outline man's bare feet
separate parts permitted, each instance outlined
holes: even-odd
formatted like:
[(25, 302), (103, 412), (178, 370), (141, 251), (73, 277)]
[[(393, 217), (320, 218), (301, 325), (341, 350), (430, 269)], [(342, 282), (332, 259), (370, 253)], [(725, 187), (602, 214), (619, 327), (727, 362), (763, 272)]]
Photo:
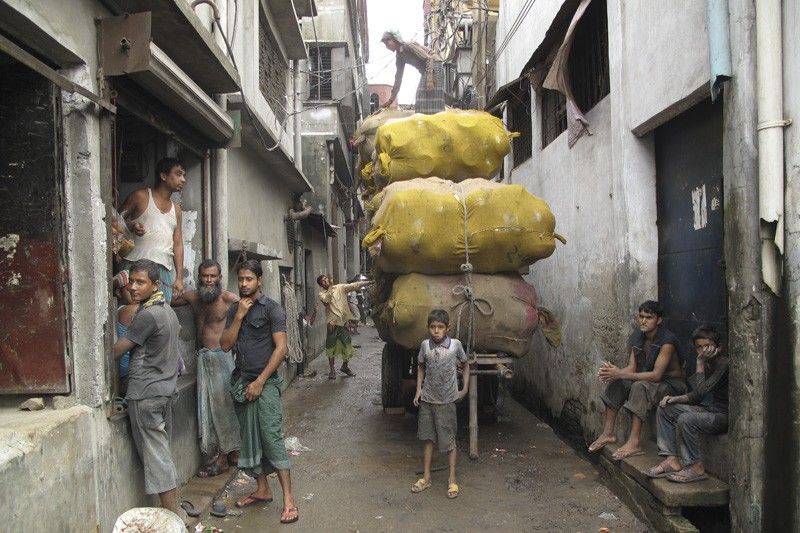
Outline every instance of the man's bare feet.
[(601, 434), (588, 448), (589, 453), (593, 453), (601, 450), (607, 445), (616, 443), (616, 438), (612, 435)]

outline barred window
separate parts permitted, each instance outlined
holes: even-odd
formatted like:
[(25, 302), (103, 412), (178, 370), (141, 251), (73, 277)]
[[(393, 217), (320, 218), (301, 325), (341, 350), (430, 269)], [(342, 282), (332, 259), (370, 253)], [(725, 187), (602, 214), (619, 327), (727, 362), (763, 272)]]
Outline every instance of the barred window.
[(270, 30), (269, 25), (264, 13), (260, 11), (259, 18), (259, 88), (276, 117), (283, 123), (287, 116), (287, 100), (287, 78), (289, 69)]
[[(605, 0), (594, 0), (581, 18), (576, 29), (568, 64), (571, 87), (577, 106), (585, 114), (604, 98), (610, 91), (608, 48), (608, 36), (607, 5)], [(543, 88), (542, 97), (542, 147), (545, 147), (567, 129), (566, 108), (566, 99), (561, 93)]]
[(532, 129), (531, 106), (531, 84), (527, 77), (523, 77), (520, 81), (520, 85), (512, 90), (508, 101), (509, 109), (509, 119), (511, 131), (521, 133), (518, 137), (514, 138), (512, 146), (513, 152), (513, 164), (515, 168), (525, 161), (531, 158), (532, 154)]
[(311, 79), (310, 94), (309, 98), (312, 100), (332, 100), (332, 58), (331, 47), (320, 46), (309, 51), (309, 55), (311, 70)]
[(542, 88), (542, 147), (544, 148), (559, 136), (567, 128), (566, 107), (566, 99), (560, 92)]

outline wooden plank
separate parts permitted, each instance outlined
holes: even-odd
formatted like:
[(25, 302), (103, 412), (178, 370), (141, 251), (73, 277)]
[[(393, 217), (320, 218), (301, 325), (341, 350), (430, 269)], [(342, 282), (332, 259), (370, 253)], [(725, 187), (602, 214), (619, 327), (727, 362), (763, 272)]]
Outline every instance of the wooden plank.
[(477, 415), (478, 407), (477, 403), (478, 398), (477, 387), (477, 376), (473, 374), (469, 377), (470, 382), (469, 389), (469, 419), (470, 441), (470, 450), (469, 455), (471, 459), (478, 459), (478, 422)]

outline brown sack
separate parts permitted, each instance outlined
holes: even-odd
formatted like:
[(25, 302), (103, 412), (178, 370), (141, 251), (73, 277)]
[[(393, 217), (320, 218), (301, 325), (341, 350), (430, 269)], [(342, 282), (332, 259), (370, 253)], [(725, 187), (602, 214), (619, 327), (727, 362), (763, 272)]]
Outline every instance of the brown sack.
[[(430, 311), (437, 308), (445, 309), (450, 315), (450, 335), (461, 340), (466, 345), (468, 340), (469, 318), (469, 307), (465, 295), (465, 277), (461, 275), (438, 275), (409, 274), (400, 276), (394, 282), (390, 296), (375, 318), (378, 331), (384, 341), (398, 344), (411, 349), (417, 349), (422, 341), (428, 337), (427, 318)], [(472, 274), (472, 289), (475, 300), (473, 346), (474, 351), (481, 353), (503, 352), (515, 357), (521, 357), (527, 353), (533, 332), (538, 324), (537, 296), (533, 286), (525, 282), (518, 273), (503, 273), (491, 275)]]

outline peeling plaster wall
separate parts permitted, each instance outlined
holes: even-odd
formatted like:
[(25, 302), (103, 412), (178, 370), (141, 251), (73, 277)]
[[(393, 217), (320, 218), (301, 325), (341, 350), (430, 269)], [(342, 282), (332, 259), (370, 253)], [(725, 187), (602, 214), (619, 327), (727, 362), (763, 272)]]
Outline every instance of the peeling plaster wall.
[[(249, 148), (229, 150), (228, 162), (229, 184), (228, 192), (229, 212), (229, 239), (239, 239), (259, 243), (276, 250), (282, 255), (283, 259), (263, 262), (262, 266), (264, 270), (263, 289), (270, 298), (280, 302), (280, 284), (279, 267), (293, 267), (293, 256), (289, 250), (284, 219), (291, 204), (292, 193), (283, 181), (283, 177), (276, 174), (268, 164)], [(235, 286), (235, 271), (231, 270), (229, 275)], [(235, 261), (231, 261), (230, 268), (235, 266)]]
[[(0, 469), (4, 481), (0, 486), (0, 511), (4, 517), (3, 528), (12, 531), (38, 531), (44, 528), (61, 531), (110, 531), (117, 516), (129, 508), (154, 503), (144, 494), (142, 466), (135, 452), (126, 415), (107, 418), (111, 358), (106, 346), (113, 340), (105, 336), (111, 329), (109, 312), (110, 278), (106, 205), (102, 194), (109, 176), (103, 172), (102, 124), (97, 107), (82, 97), (64, 92), (62, 96), (63, 123), (64, 213), (67, 283), (68, 351), (72, 366), (73, 393), (48, 398), (45, 411), (21, 412), (16, 409), (21, 397), (3, 397), (0, 406)], [(109, 15), (99, 2), (88, 0), (35, 0), (10, 0), (6, 2), (84, 62), (80, 65), (60, 70), (61, 74), (91, 90), (97, 91), (97, 52), (95, 19)], [(173, 454), (181, 483), (191, 477), (200, 461), (197, 440), (195, 387), (192, 377), (183, 377), (179, 384), (179, 397), (175, 412), (177, 423), (173, 432)], [(10, 235), (0, 235), (0, 254), (12, 254), (15, 238)], [(198, 230), (193, 237), (186, 232), (194, 256), (201, 250)], [(194, 345), (193, 328), (189, 334)]]
[[(625, 3), (620, 0), (608, 0), (610, 93), (586, 114), (593, 135), (581, 138), (571, 150), (564, 134), (542, 149), (540, 96), (533, 94), (532, 119), (533, 158), (514, 169), (510, 156), (506, 160), (506, 168), (513, 168), (506, 180), (523, 185), (548, 202), (557, 219), (557, 231), (568, 239), (566, 247), (559, 244), (553, 256), (532, 266), (528, 280), (537, 287), (541, 305), (553, 311), (562, 322), (563, 346), (551, 348), (537, 332), (530, 355), (518, 362), (512, 388), (536, 411), (559, 425), (579, 445), (601, 431), (604, 407), (598, 397), (603, 387), (596, 378), (597, 367), (607, 359), (623, 365), (627, 360), (627, 338), (633, 330), (636, 307), (643, 300), (657, 298), (657, 236), (655, 192), (655, 158), (652, 132), (637, 138), (630, 130), (661, 113), (679, 112), (679, 102), (708, 81), (704, 4), (678, 10), (668, 3)], [(499, 87), (517, 77), (543, 39), (564, 0), (538, 0), (497, 62), (497, 83)], [(523, 0), (502, 1), (496, 43), (500, 43), (519, 12)], [(619, 424), (620, 437), (627, 426)]]
[[(784, 46), (784, 102), (785, 116), (794, 119), (794, 124), (785, 130), (785, 157), (786, 179), (785, 213), (786, 235), (784, 266), (785, 275), (784, 280), (785, 293), (783, 299), (787, 314), (786, 327), (788, 353), (793, 354), (793, 367), (790, 373), (792, 410), (794, 422), (789, 435), (794, 444), (794, 463), (791, 469), (790, 482), (786, 486), (794, 487), (793, 501), (786, 507), (794, 509), (794, 530), (800, 529), (800, 493), (798, 489), (800, 478), (800, 430), (797, 423), (800, 413), (800, 128), (800, 44), (788, 21), (800, 21), (800, 5), (796, 2), (783, 2), (784, 22), (783, 36)], [(785, 465), (778, 464), (778, 469), (785, 469)]]

